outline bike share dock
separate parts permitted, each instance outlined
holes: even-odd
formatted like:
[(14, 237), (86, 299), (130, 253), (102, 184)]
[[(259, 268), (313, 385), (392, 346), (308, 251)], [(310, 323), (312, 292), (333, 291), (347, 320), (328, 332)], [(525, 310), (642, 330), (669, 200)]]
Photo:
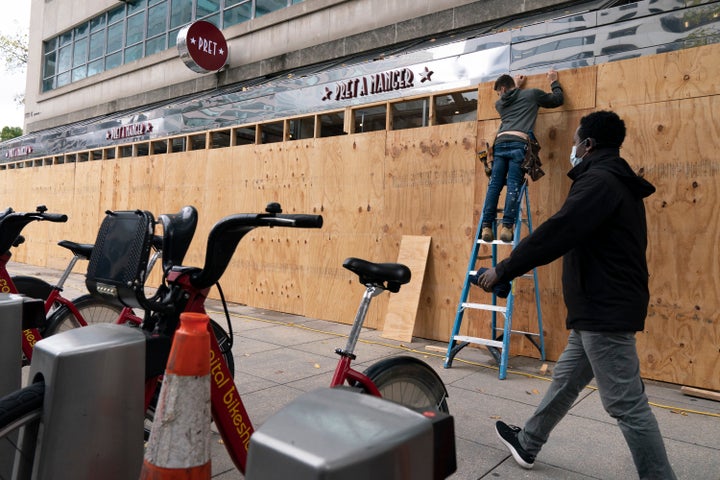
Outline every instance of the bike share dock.
[[(356, 365), (360, 370), (387, 356), (402, 354), (417, 356), (432, 366), (445, 382), (449, 393), (448, 404), (455, 421), (458, 470), (450, 479), (463, 480), (493, 478), (542, 480), (561, 479), (574, 480), (636, 478), (630, 455), (616, 422), (604, 412), (597, 391), (589, 388), (584, 391), (568, 415), (558, 426), (536, 462), (533, 470), (525, 471), (518, 467), (495, 435), (494, 424), (498, 420), (521, 425), (539, 403), (549, 384), (550, 377), (539, 373), (543, 363), (536, 359), (511, 356), (506, 380), (499, 381), (494, 359), (484, 349), (466, 348), (450, 369), (443, 368), (445, 343), (414, 338), (403, 345), (414, 351), (408, 353), (396, 342), (382, 338), (381, 331), (365, 330), (358, 345)], [(338, 359), (333, 349), (344, 346), (350, 325), (230, 304), (235, 340), (233, 349), (236, 365), (236, 382), (257, 427), (282, 408), (305, 393), (328, 385)], [(681, 395), (679, 385), (646, 382), (646, 390), (664, 438), (669, 458), (679, 479), (720, 479), (720, 402)], [(211, 442), (213, 480), (236, 480), (243, 477), (233, 466), (218, 435), (214, 433)], [(13, 263), (13, 270), (51, 279), (59, 275), (59, 271)], [(72, 274), (66, 289), (77, 288), (78, 294), (84, 291), (84, 275)], [(214, 311), (212, 302), (207, 305), (212, 318), (223, 323), (222, 315)], [(427, 345), (441, 352), (428, 351)], [(546, 362), (552, 372), (553, 363)]]

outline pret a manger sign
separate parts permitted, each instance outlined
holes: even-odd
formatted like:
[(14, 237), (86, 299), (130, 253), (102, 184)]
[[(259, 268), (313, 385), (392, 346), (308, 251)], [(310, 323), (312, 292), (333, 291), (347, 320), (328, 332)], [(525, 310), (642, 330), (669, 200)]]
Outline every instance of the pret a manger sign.
[(228, 45), (221, 31), (214, 24), (204, 21), (197, 21), (185, 27), (178, 32), (177, 47), (181, 58), (188, 68), (199, 73), (207, 73), (220, 70), (227, 63), (228, 53)]

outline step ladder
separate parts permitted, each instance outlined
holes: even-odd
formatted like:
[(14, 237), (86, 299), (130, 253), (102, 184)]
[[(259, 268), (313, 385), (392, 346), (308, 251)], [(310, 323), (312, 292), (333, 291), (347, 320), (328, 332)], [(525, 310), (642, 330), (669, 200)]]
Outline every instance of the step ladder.
[[(542, 362), (545, 360), (545, 352), (539, 291), (538, 284), (537, 269), (533, 269), (532, 274), (526, 274), (513, 281), (510, 292), (504, 305), (498, 305), (498, 298), (495, 293), (490, 294), (492, 299), (490, 304), (472, 303), (467, 301), (471, 287), (470, 276), (477, 272), (478, 255), (481, 244), (491, 244), (491, 255), (493, 268), (497, 263), (497, 251), (499, 246), (515, 248), (520, 241), (522, 224), (526, 224), (529, 233), (533, 232), (531, 217), (531, 211), (526, 179), (521, 188), (519, 202), (519, 208), (515, 226), (513, 242), (509, 243), (499, 241), (485, 242), (481, 239), (481, 235), (483, 219), (482, 214), (478, 225), (458, 307), (444, 363), (444, 368), (450, 368), (455, 357), (460, 350), (470, 344), (484, 345), (492, 355), (499, 366), (499, 380), (506, 379), (509, 355), (511, 334), (523, 334), (539, 350)], [(533, 278), (538, 324), (538, 333), (516, 330), (512, 330), (512, 318), (515, 298), (515, 282), (523, 277)], [(481, 338), (459, 335), (464, 313), (469, 309), (491, 311), (491, 338)], [(498, 313), (504, 315), (504, 321), (502, 327), (498, 327)], [(492, 230), (497, 231), (497, 221)]]

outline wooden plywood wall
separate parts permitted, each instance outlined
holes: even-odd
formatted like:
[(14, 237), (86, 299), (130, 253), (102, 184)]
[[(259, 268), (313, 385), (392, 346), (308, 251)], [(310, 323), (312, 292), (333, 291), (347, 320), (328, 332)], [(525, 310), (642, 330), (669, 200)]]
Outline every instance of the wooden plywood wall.
[[(51, 210), (70, 214), (67, 225), (36, 224), (27, 228), (28, 243), (16, 251), (15, 260), (61, 268), (69, 258), (55, 243), (62, 238), (91, 243), (106, 209), (149, 209), (156, 214), (175, 212), (188, 203), (198, 207), (201, 222), (185, 263), (200, 266), (204, 258), (206, 236), (216, 220), (233, 213), (262, 211), (270, 200), (281, 203), (286, 212), (323, 214), (326, 223), (321, 230), (257, 229), (242, 242), (222, 281), (228, 299), (250, 305), (347, 323), (352, 320), (362, 289), (354, 276), (340, 266), (346, 257), (355, 256), (383, 262), (396, 260), (402, 235), (430, 236), (432, 240), (414, 336), (448, 341), (488, 181), (476, 159), (476, 152), (486, 139), (491, 144), (499, 123), (493, 104), (496, 98), (491, 83), (479, 85), (478, 121), (423, 128), (180, 153), (0, 171), (0, 205), (23, 210), (44, 202)], [(571, 183), (566, 176), (573, 132), (582, 116), (598, 109), (614, 109), (626, 120), (629, 134), (621, 153), (657, 187), (658, 192), (647, 200), (651, 301), (646, 330), (637, 336), (644, 377), (720, 390), (720, 304), (720, 221), (715, 209), (720, 197), (720, 117), (720, 44), (693, 49), (559, 72), (567, 99), (563, 108), (541, 111), (536, 128), (546, 176), (530, 186), (533, 222), (537, 226), (560, 208)], [(559, 260), (538, 269), (548, 357), (556, 360), (567, 339)], [(520, 279), (514, 319), (517, 329), (532, 329), (535, 324), (534, 295), (530, 282)], [(487, 337), (490, 319), (479, 312), (469, 312), (462, 333)], [(381, 329), (389, 296), (379, 296), (369, 313), (367, 326)], [(512, 354), (536, 356), (536, 351), (522, 338), (513, 341)], [(527, 87), (549, 88), (543, 74), (529, 77)]]

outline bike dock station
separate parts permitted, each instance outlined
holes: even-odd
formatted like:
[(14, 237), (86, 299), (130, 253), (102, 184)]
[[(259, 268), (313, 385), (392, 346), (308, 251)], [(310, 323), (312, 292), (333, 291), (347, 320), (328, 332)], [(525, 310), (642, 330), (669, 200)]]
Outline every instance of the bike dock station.
[(22, 442), (36, 442), (33, 472), (21, 471), (11, 478), (23, 479), (30, 478), (77, 479), (88, 478), (121, 479), (134, 478), (140, 470), (143, 456), (143, 409), (145, 336), (138, 330), (119, 325), (101, 324), (72, 330), (43, 340), (36, 345), (30, 372), (30, 383), (41, 377), (45, 382), (42, 427), (36, 439), (27, 434)]

